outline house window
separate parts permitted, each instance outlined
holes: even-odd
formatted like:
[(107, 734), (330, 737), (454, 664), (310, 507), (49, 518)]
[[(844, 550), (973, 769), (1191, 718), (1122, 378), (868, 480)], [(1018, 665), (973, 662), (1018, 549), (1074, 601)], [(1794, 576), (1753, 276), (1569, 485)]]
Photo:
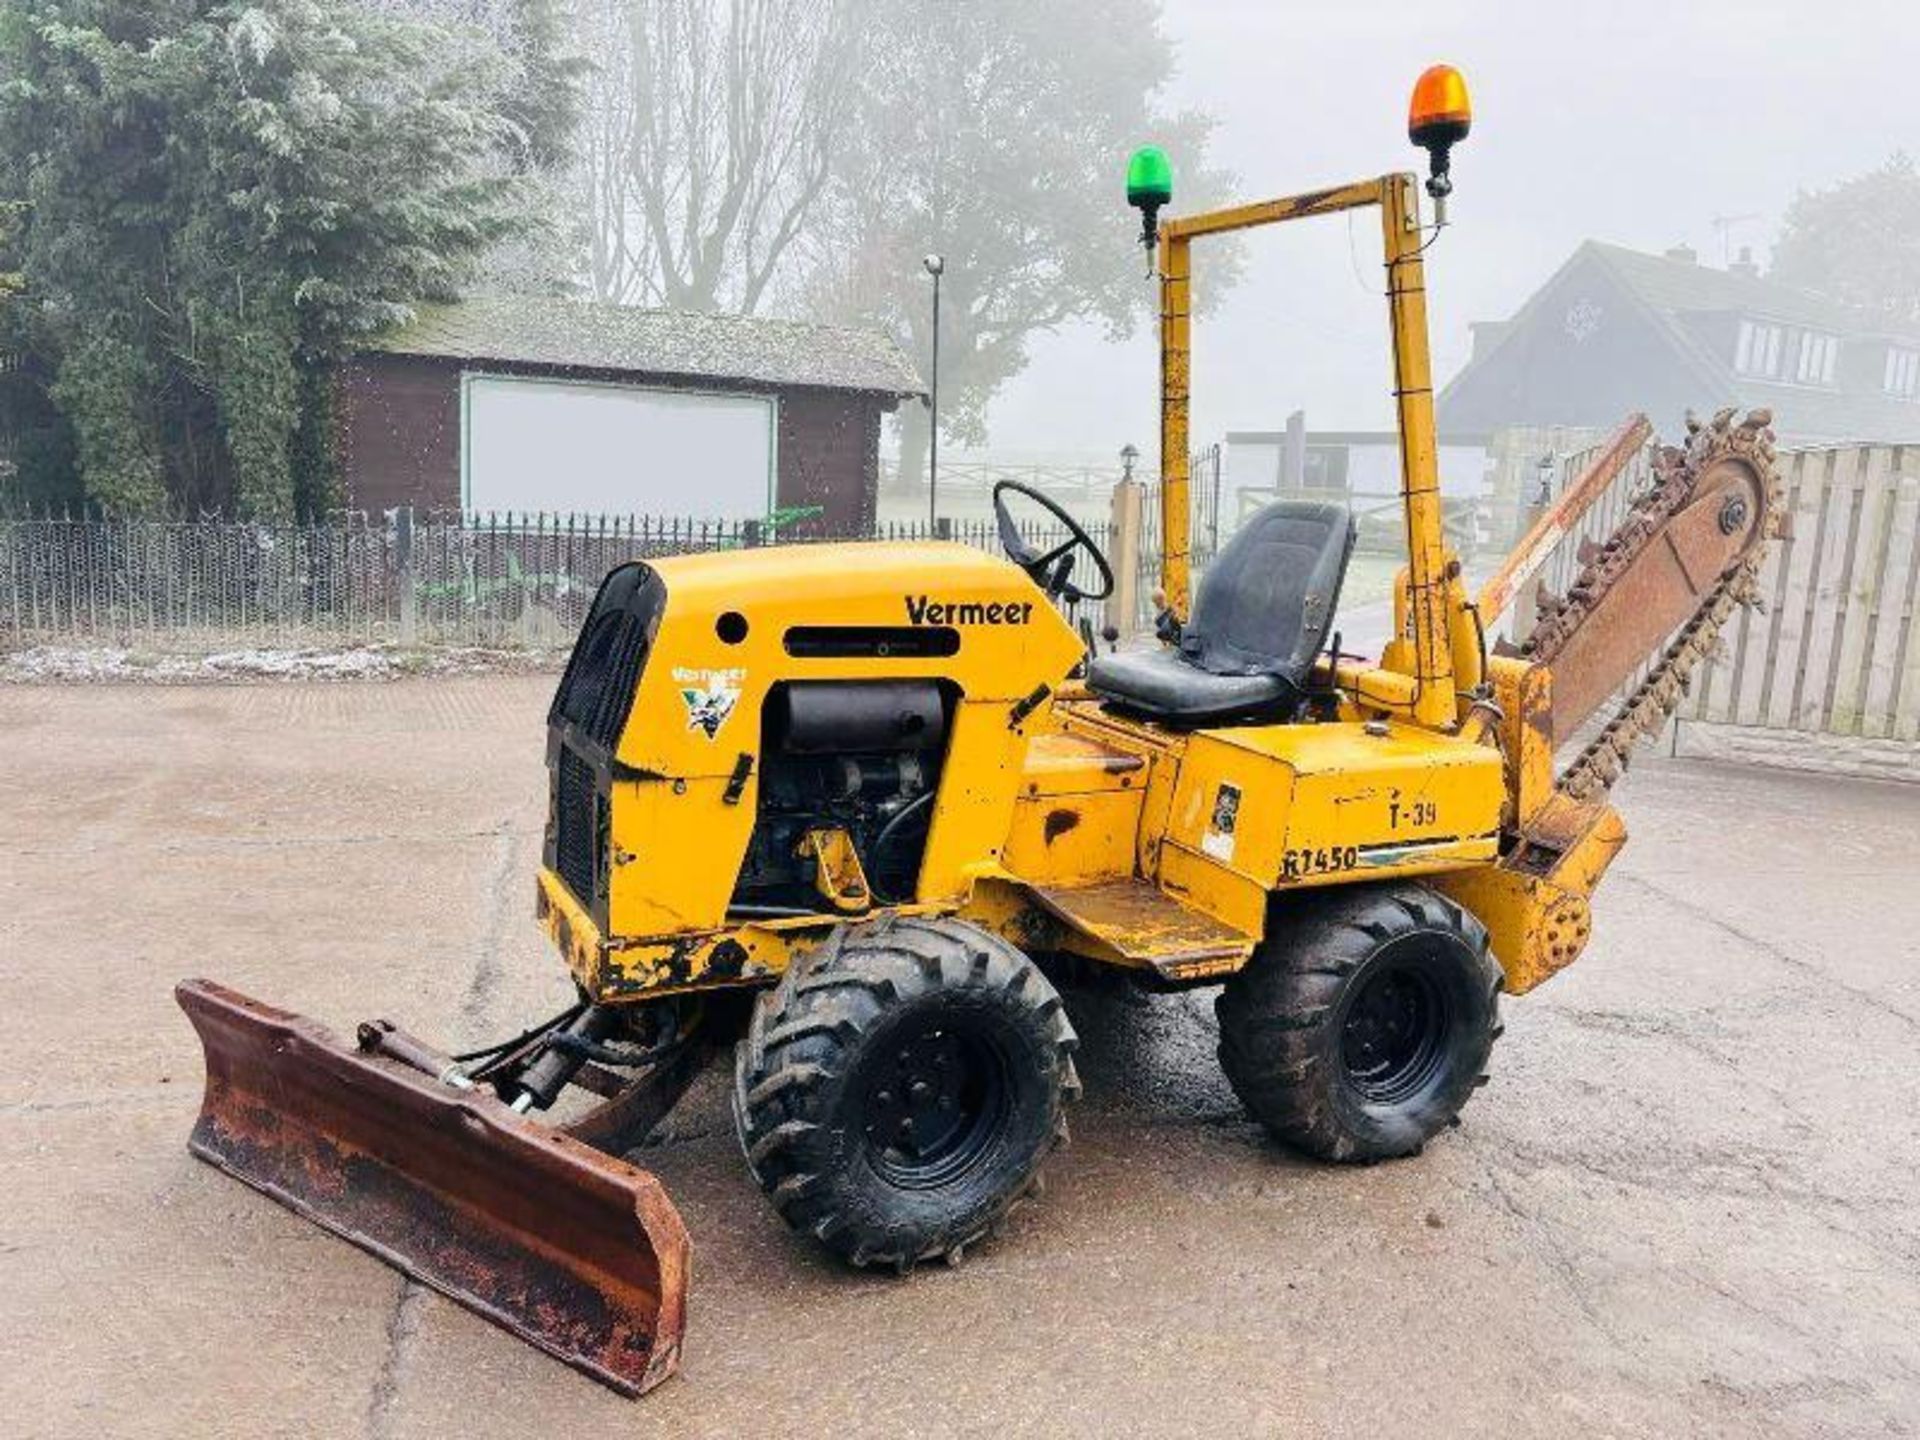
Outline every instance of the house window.
[(1740, 374), (1764, 378), (1775, 378), (1779, 376), (1785, 336), (1781, 326), (1743, 320), (1740, 325), (1735, 360), (1735, 369)]
[(1920, 351), (1890, 347), (1887, 354), (1884, 376), (1884, 388), (1888, 394), (1901, 398), (1911, 399), (1920, 393)]
[(1795, 379), (1801, 384), (1828, 386), (1834, 381), (1839, 341), (1834, 336), (1812, 331), (1802, 331), (1800, 337), (1795, 372)]

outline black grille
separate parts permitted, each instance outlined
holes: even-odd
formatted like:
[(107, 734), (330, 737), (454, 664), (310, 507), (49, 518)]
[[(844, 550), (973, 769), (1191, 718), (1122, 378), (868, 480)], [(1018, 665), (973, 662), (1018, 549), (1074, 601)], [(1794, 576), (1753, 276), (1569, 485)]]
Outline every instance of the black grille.
[(665, 589), (657, 574), (644, 564), (633, 562), (614, 569), (602, 583), (560, 683), (549, 714), (551, 787), (547, 864), (602, 925), (606, 920), (604, 909), (610, 817), (603, 786), (635, 696), (655, 628), (664, 607)]
[(606, 806), (600, 795), (595, 770), (569, 748), (561, 747), (553, 773), (553, 867), (581, 903), (593, 908), (606, 842)]
[(551, 724), (570, 724), (601, 748), (612, 751), (625, 724), (646, 659), (652, 632), (664, 603), (664, 588), (652, 570), (637, 562), (615, 569), (602, 584), (555, 696), (549, 719)]

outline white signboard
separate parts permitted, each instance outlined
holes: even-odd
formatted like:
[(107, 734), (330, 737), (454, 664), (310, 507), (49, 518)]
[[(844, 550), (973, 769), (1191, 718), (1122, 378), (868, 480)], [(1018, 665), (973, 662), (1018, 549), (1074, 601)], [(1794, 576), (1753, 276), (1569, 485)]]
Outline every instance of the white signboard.
[(772, 511), (775, 479), (776, 402), (772, 397), (640, 388), (615, 384), (473, 374), (463, 377), (462, 505), (469, 511), (660, 515), (708, 519), (757, 520)]

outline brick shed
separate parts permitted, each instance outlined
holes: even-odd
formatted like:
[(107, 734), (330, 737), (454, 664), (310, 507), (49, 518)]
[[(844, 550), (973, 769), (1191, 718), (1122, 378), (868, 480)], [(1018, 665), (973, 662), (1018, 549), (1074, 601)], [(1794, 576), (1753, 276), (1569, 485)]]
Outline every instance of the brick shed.
[(881, 416), (924, 390), (915, 369), (886, 334), (865, 329), (618, 307), (564, 299), (513, 296), (424, 308), (414, 323), (365, 346), (339, 373), (339, 453), (348, 504), (371, 513), (405, 505), (434, 510), (543, 511), (760, 519), (778, 510), (818, 507), (818, 529), (857, 532), (874, 519)]

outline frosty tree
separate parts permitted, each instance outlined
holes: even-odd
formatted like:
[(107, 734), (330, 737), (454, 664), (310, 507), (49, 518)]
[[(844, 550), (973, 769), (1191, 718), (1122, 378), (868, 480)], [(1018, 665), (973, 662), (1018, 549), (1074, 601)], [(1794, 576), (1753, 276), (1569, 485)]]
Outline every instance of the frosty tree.
[[(1229, 178), (1203, 163), (1210, 122), (1198, 114), (1163, 115), (1153, 103), (1172, 70), (1172, 48), (1160, 30), (1158, 0), (969, 0), (887, 0), (870, 14), (868, 64), (853, 78), (861, 119), (797, 279), (808, 308), (827, 317), (864, 319), (891, 327), (925, 367), (933, 346), (922, 254), (945, 257), (941, 347), (942, 432), (974, 444), (985, 440), (984, 410), (996, 391), (1026, 367), (1031, 337), (1074, 320), (1097, 318), (1115, 336), (1127, 333), (1154, 297), (1120, 192), (1126, 155), (1145, 139), (1162, 145), (1173, 158), (1183, 207), (1202, 207), (1223, 197)], [(917, 406), (902, 408), (899, 481), (909, 487), (924, 484), (928, 414)], [(1229, 244), (1211, 254), (1205, 301), (1217, 299), (1238, 277), (1239, 249)]]
[(1911, 154), (1897, 153), (1876, 169), (1826, 189), (1800, 193), (1789, 209), (1772, 257), (1773, 278), (1822, 293), (1848, 304), (1904, 322), (1920, 320), (1920, 170)]
[(0, 271), (18, 271), (21, 290), (0, 312), (0, 345), (17, 358), (0, 390), (0, 423), (13, 437), (28, 494), (86, 499), (118, 512), (206, 509), (270, 517), (323, 508), (330, 498), (329, 362), (351, 339), (404, 320), (417, 300), (455, 296), (484, 252), (526, 227), (530, 129), (514, 112), (516, 67), (486, 35), (337, 0), (269, 0), (221, 6), (182, 0), (0, 0), (0, 68), (12, 81), (0, 94), (0, 203), (15, 220), (0, 237)]
[[(599, 299), (705, 310), (782, 311), (884, 324), (925, 364), (931, 347), (921, 255), (936, 251), (948, 257), (942, 347), (943, 424), (962, 440), (983, 437), (982, 411), (997, 388), (1024, 367), (1032, 334), (1089, 315), (1125, 332), (1151, 297), (1117, 194), (1125, 155), (1145, 138), (1167, 146), (1182, 174), (1183, 198), (1204, 204), (1225, 186), (1203, 163), (1208, 124), (1202, 116), (1161, 114), (1154, 103), (1173, 66), (1154, 0), (739, 0), (581, 0), (581, 48), (595, 59), (582, 126), (580, 184), (590, 227), (584, 269)], [(903, 410), (903, 474), (919, 475), (927, 433), (924, 411)], [(1230, 249), (1215, 258), (1213, 295), (1230, 285), (1236, 258)]]
[(580, 0), (585, 46), (595, 58), (583, 137), (582, 177), (590, 222), (589, 272), (593, 293), (603, 299), (704, 311), (760, 309), (798, 238), (813, 221), (859, 118), (853, 103), (871, 6), (863, 0), (738, 0), (724, 5), (702, 0)]

